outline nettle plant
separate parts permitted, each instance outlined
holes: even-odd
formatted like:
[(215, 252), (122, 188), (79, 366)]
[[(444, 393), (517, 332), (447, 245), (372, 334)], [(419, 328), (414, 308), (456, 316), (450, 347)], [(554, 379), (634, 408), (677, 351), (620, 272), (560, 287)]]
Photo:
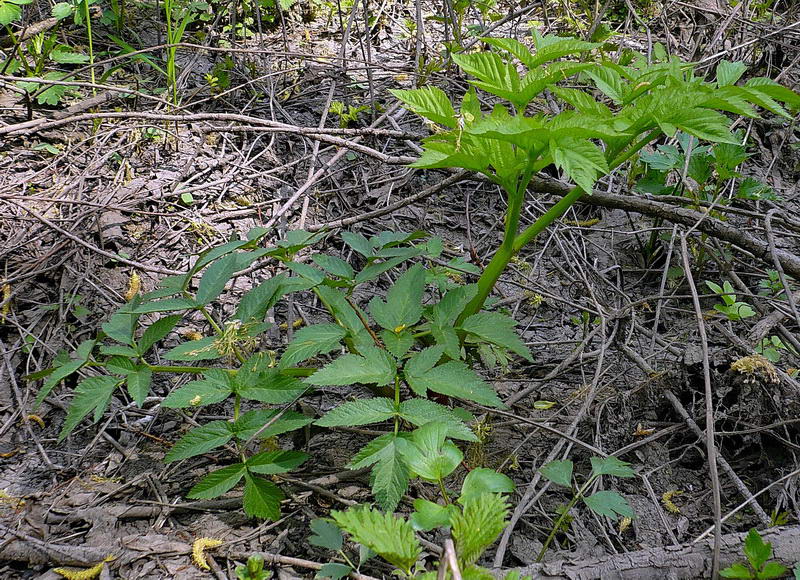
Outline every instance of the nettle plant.
[[(255, 229), (245, 240), (236, 240), (205, 252), (186, 275), (164, 278), (156, 291), (134, 297), (112, 315), (97, 338), (83, 342), (70, 356), (60, 355), (54, 367), (27, 377), (32, 380), (46, 378), (34, 405), (39, 405), (58, 383), (76, 373), (84, 375), (76, 387), (59, 439), (64, 440), (89, 414), (98, 422), (124, 384), (129, 400), (144, 406), (156, 373), (198, 375), (160, 401), (162, 408), (195, 410), (232, 399), (232, 419), (211, 421), (188, 430), (165, 455), (168, 463), (192, 458), (224, 447), (236, 461), (205, 476), (187, 493), (189, 498), (208, 499), (222, 495), (244, 480), (243, 508), (250, 515), (277, 520), (283, 494), (267, 476), (288, 472), (307, 460), (305, 452), (258, 448), (269, 438), (306, 426), (314, 420), (290, 409), (296, 401), (318, 387), (368, 386), (374, 397), (357, 392), (354, 399), (329, 410), (315, 424), (330, 427), (389, 423), (387, 432), (368, 443), (351, 461), (351, 468), (371, 467), (372, 490), (380, 507), (393, 512), (414, 476), (435, 483), (446, 494), (444, 480), (464, 459), (453, 440), (478, 441), (466, 423), (473, 418), (466, 410), (446, 406), (429, 399), (430, 392), (491, 407), (503, 406), (495, 391), (471, 368), (472, 354), (479, 346), (505, 360), (513, 353), (532, 361), (530, 352), (515, 332), (512, 318), (497, 312), (478, 312), (456, 323), (465, 306), (478, 293), (477, 285), (458, 285), (442, 293), (435, 290), (440, 274), (415, 263), (398, 276), (383, 298), (374, 295), (364, 309), (355, 302), (354, 290), (412, 259), (439, 256), (442, 241), (416, 233), (385, 232), (369, 239), (357, 233), (342, 233), (342, 240), (362, 258), (360, 272), (336, 255), (312, 254), (313, 265), (296, 260), (297, 254), (326, 236), (293, 230), (273, 248), (258, 247), (265, 231)], [(271, 325), (264, 321), (268, 311), (290, 292), (312, 291), (332, 320), (299, 329), (281, 356), (259, 349), (260, 337)], [(287, 269), (247, 291), (229, 316), (223, 316), (224, 308), (214, 308), (229, 281), (256, 260), (268, 257), (278, 260)], [(160, 357), (169, 364), (157, 364), (155, 347), (190, 313), (205, 320), (211, 335), (181, 342)], [(299, 365), (328, 353), (339, 355), (321, 367)], [(191, 289), (194, 276), (200, 276), (196, 289)]]
[[(707, 81), (694, 75), (694, 66), (675, 57), (667, 62), (650, 64), (643, 55), (626, 51), (618, 63), (591, 54), (602, 45), (571, 38), (544, 36), (533, 30), (533, 50), (512, 38), (482, 38), (492, 51), (452, 55), (455, 64), (470, 77), (473, 87), (463, 95), (458, 111), (443, 90), (432, 85), (418, 89), (391, 91), (409, 109), (432, 123), (435, 133), (424, 140), (424, 153), (413, 166), (424, 168), (461, 168), (479, 173), (502, 188), (508, 199), (503, 240), (478, 281), (479, 291), (459, 316), (459, 322), (479, 311), (511, 259), (585, 194), (591, 194), (595, 183), (638, 155), (642, 149), (664, 135), (673, 136), (679, 130), (702, 142), (741, 145), (730, 130), (731, 121), (723, 112), (755, 118), (757, 106), (786, 119), (792, 118), (786, 108), (800, 109), (800, 95), (767, 78), (751, 78), (743, 84), (737, 84), (747, 68), (742, 62), (721, 61), (716, 69), (716, 81)], [(519, 232), (526, 189), (537, 172), (553, 164), (577, 185), (528, 227)], [(543, 111), (528, 115), (530, 105), (539, 105), (544, 92), (548, 90), (555, 100), (559, 113)], [(485, 112), (476, 88), (502, 101)], [(556, 85), (570, 78), (570, 88)]]
[[(476, 468), (467, 474), (457, 499), (453, 502), (445, 492), (442, 497), (444, 506), (421, 498), (414, 501), (415, 511), (407, 518), (399, 518), (365, 506), (356, 506), (344, 511), (331, 511), (331, 520), (321, 519), (312, 521), (309, 543), (336, 552), (340, 562), (331, 562), (323, 566), (317, 576), (338, 579), (358, 570), (370, 558), (376, 555), (394, 567), (393, 574), (401, 577), (427, 579), (451, 577), (478, 578), (493, 578), (490, 572), (476, 564), (482, 554), (497, 538), (507, 524), (508, 504), (503, 494), (512, 492), (515, 486), (509, 478), (490, 469)], [(423, 550), (416, 532), (446, 529), (453, 542), (455, 563), (443, 557), (437, 570), (427, 571), (422, 560)], [(345, 550), (343, 532), (347, 533), (360, 547), (357, 559)], [(517, 575), (512, 573), (506, 576), (507, 580), (517, 579)], [(451, 463), (450, 471), (458, 466)]]

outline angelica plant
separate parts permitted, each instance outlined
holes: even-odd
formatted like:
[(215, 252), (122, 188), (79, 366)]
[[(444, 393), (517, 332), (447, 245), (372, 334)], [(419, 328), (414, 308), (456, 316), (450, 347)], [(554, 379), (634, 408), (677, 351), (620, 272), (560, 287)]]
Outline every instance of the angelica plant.
[[(469, 76), (472, 88), (463, 95), (457, 109), (443, 90), (434, 86), (392, 92), (406, 107), (436, 125), (435, 133), (424, 140), (424, 152), (412, 166), (422, 168), (460, 168), (479, 173), (502, 188), (508, 198), (503, 239), (478, 281), (478, 291), (457, 316), (460, 323), (479, 311), (511, 259), (584, 195), (590, 195), (596, 182), (639, 154), (644, 147), (663, 136), (673, 136), (679, 130), (702, 142), (740, 144), (730, 130), (731, 121), (723, 112), (751, 118), (758, 117), (757, 107), (789, 120), (791, 110), (800, 110), (800, 95), (765, 77), (739, 82), (746, 69), (744, 63), (721, 61), (716, 69), (716, 80), (708, 81), (695, 75), (694, 66), (675, 57), (665, 62), (650, 64), (644, 56), (626, 52), (624, 59), (616, 62), (592, 54), (601, 44), (554, 36), (543, 36), (533, 30), (533, 49), (512, 38), (482, 38), (491, 51), (453, 55), (454, 62)], [(576, 184), (573, 189), (531, 224), (520, 231), (520, 218), (527, 188), (535, 175), (547, 166), (554, 166)], [(529, 108), (546, 89), (558, 100), (561, 112), (526, 114)], [(475, 89), (485, 92), (501, 101), (485, 112)], [(557, 85), (570, 78), (570, 89)]]

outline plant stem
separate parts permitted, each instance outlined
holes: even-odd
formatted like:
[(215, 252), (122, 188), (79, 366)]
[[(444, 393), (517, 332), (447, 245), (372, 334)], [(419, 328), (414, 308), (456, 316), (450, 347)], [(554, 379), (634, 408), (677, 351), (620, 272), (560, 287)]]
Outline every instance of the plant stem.
[[(185, 373), (189, 373), (200, 374), (209, 370), (213, 367), (178, 366), (150, 365), (147, 366), (153, 372), (162, 372)], [(229, 369), (224, 369), (230, 371)]]
[[(531, 178), (530, 167), (524, 174), (514, 194), (509, 193), (509, 207), (507, 211), (505, 236), (503, 242), (479, 278), (477, 294), (467, 305), (459, 316), (456, 324), (460, 325), (468, 317), (479, 312), (510, 261), (523, 247), (531, 242), (551, 224), (565, 214), (568, 209), (584, 195), (584, 191), (577, 185), (560, 200), (520, 234), (516, 235), (520, 213), (526, 190)], [(629, 146), (635, 137), (618, 148), (619, 153), (615, 151), (608, 153), (614, 157), (609, 164), (609, 172), (629, 159), (662, 132), (657, 128), (651, 130), (638, 141)]]
[(580, 500), (585, 492), (598, 476), (592, 475), (586, 482), (576, 493), (564, 509), (559, 517), (556, 521), (539, 554), (537, 557), (536, 562), (541, 562), (549, 546), (571, 510)]
[[(95, 85), (94, 55), (93, 52), (93, 39), (91, 17), (89, 5), (89, 0), (84, 0), (82, 3), (84, 10), (84, 18), (86, 19), (86, 23), (88, 42), (90, 72), (91, 84)], [(96, 90), (93, 85), (92, 92), (93, 96), (96, 94)]]

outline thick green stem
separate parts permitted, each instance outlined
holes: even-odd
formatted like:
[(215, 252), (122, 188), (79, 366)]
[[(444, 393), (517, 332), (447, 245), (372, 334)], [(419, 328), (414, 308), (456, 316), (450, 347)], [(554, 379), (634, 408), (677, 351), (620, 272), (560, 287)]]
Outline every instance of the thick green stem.
[[(584, 191), (579, 187), (575, 187), (531, 225), (520, 234), (516, 235), (522, 203), (530, 178), (530, 173), (526, 172), (518, 187), (516, 194), (509, 196), (509, 206), (503, 243), (485, 268), (478, 281), (478, 293), (467, 305), (457, 319), (458, 326), (468, 317), (480, 311), (495, 285), (511, 260), (523, 247), (533, 241), (536, 237), (556, 220), (563, 216), (570, 207), (584, 195)], [(608, 164), (611, 171), (629, 159), (642, 148), (649, 143), (660, 133), (660, 129), (653, 129), (632, 145), (620, 147), (621, 152), (609, 152), (613, 160)]]

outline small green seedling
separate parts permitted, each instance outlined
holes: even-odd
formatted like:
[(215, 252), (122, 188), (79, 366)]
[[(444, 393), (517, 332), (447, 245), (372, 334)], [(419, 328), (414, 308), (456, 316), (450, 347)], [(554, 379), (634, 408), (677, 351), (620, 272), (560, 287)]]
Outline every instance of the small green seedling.
[(754, 316), (756, 313), (747, 303), (737, 301), (737, 297), (731, 284), (727, 281), (724, 282), (722, 287), (715, 283), (707, 280), (705, 285), (721, 298), (724, 304), (715, 304), (714, 309), (725, 315), (731, 321), (737, 321)]
[(237, 580), (267, 580), (270, 576), (270, 572), (264, 570), (264, 560), (261, 555), (255, 554), (248, 558), (246, 565), (241, 565), (236, 568), (236, 576)]
[[(592, 469), (589, 476), (583, 485), (575, 491), (573, 497), (566, 506), (559, 510), (560, 514), (542, 548), (537, 558), (537, 562), (542, 560), (551, 542), (569, 517), (570, 510), (581, 501), (592, 511), (601, 516), (606, 516), (615, 520), (620, 516), (630, 518), (635, 516), (634, 511), (622, 495), (615, 491), (607, 490), (598, 491), (589, 496), (585, 495), (598, 478), (605, 475), (627, 478), (634, 477), (635, 473), (628, 463), (620, 460), (613, 456), (604, 458), (592, 457), (591, 461)], [(541, 467), (539, 471), (543, 477), (556, 484), (573, 489), (573, 462), (568, 460), (554, 460)]]
[(795, 350), (788, 346), (777, 336), (773, 335), (768, 338), (763, 338), (754, 349), (756, 353), (761, 354), (771, 362), (775, 363), (779, 362), (783, 353), (781, 351), (793, 351)]
[(769, 561), (773, 555), (771, 543), (763, 541), (757, 530), (751, 528), (745, 539), (743, 551), (748, 561), (747, 565), (738, 562), (720, 571), (720, 575), (725, 578), (767, 580), (782, 577), (788, 573), (788, 569), (784, 566), (777, 562)]

